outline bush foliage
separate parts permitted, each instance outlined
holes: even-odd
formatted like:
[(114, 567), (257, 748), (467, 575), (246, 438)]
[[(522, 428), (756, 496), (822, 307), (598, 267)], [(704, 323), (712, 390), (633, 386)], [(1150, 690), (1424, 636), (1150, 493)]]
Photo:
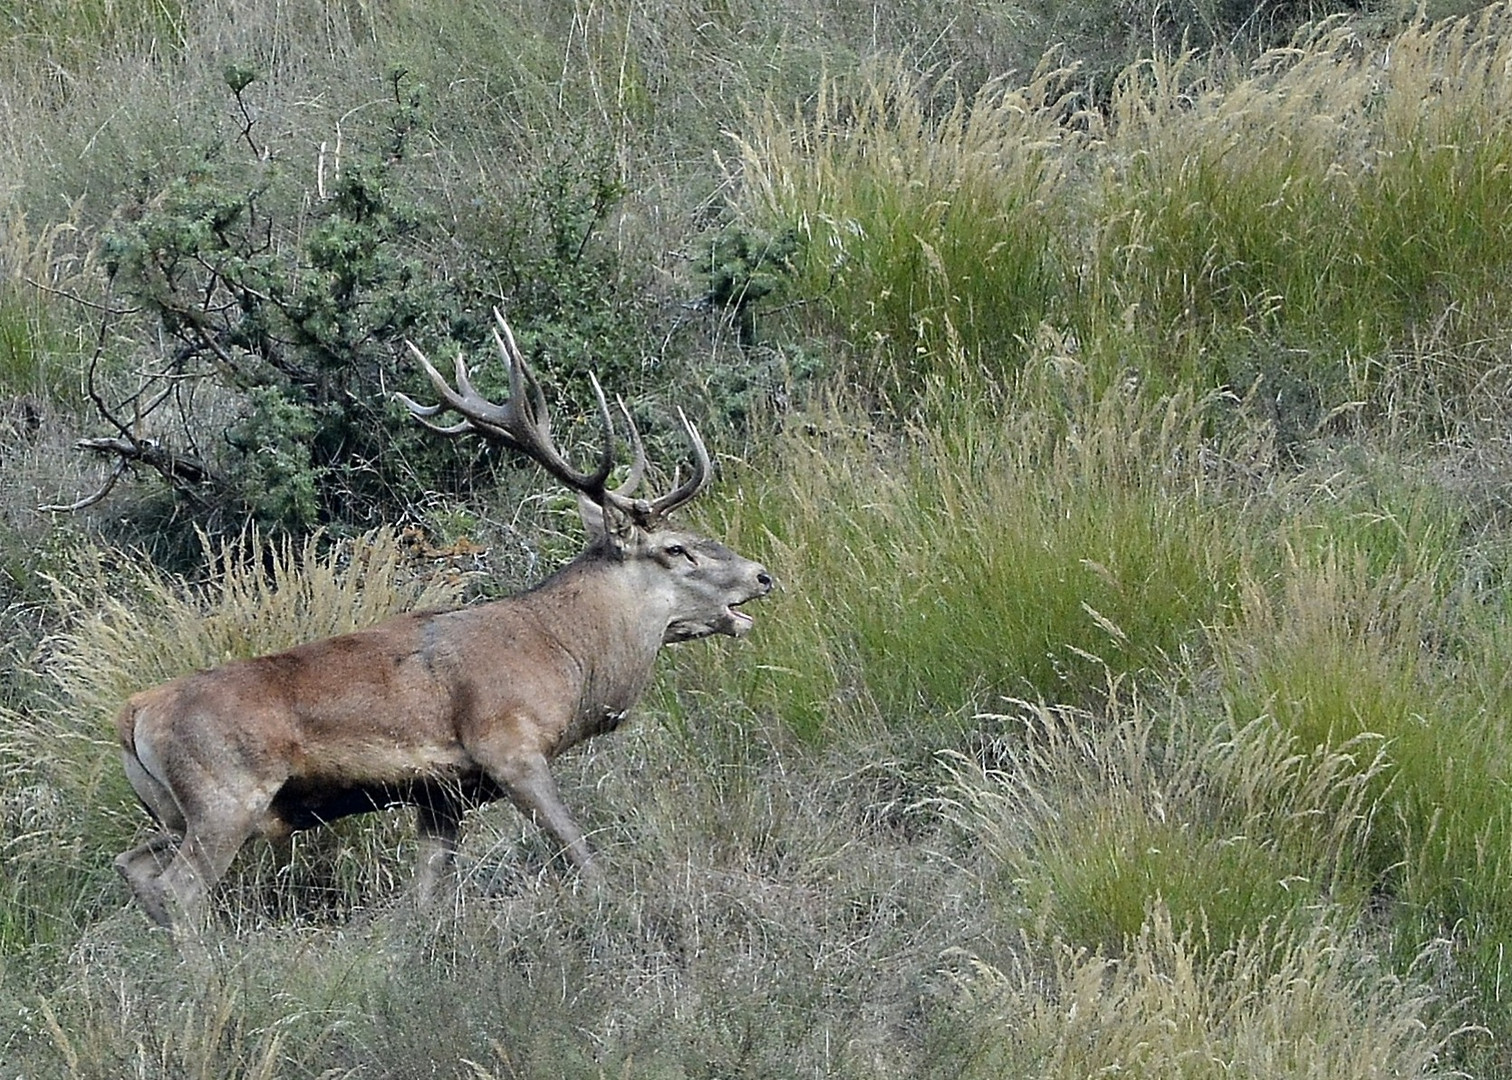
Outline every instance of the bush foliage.
[[(388, 97), (370, 110), (372, 149), (321, 154), (311, 191), (275, 148), (261, 143), (252, 96), (260, 85), (254, 69), (232, 63), (223, 76), (242, 125), (232, 144), (207, 142), (184, 172), (145, 179), (102, 237), (102, 261), (111, 292), (161, 344), (162, 356), (114, 392), (94, 388), (111, 380), (92, 366), (89, 379), (103, 418), (125, 438), (102, 449), (155, 467), (203, 528), (244, 520), (299, 532), (322, 525), (351, 527), (372, 522), (417, 490), (452, 491), (477, 464), (427, 436), (389, 399), (392, 389), (431, 392), (404, 346), (407, 341), (483, 354), (492, 306), (502, 306), (530, 327), (525, 342), (582, 374), (595, 356), (613, 378), (629, 364), (644, 329), (624, 318), (624, 306), (600, 295), (617, 277), (612, 256), (596, 248), (596, 234), (623, 193), (607, 163), (563, 160), (534, 181), (524, 213), (495, 223), (492, 246), (454, 255), (460, 230), (424, 204), (407, 172), (411, 158), (422, 154), (425, 88), (394, 72)], [(166, 463), (145, 445), (148, 424), (176, 447)]]

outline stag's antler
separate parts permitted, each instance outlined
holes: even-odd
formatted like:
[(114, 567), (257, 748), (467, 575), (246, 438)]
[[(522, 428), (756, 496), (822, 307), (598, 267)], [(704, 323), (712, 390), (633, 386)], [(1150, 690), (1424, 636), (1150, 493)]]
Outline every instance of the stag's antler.
[[(474, 433), (528, 455), (561, 482), (607, 511), (612, 509), (642, 526), (654, 524), (696, 496), (710, 481), (712, 469), (707, 450), (695, 426), (679, 408), (677, 413), (694, 452), (693, 474), (670, 492), (650, 500), (632, 497), (648, 466), (642, 438), (622, 399), (617, 403), (628, 427), (634, 457), (627, 480), (615, 488), (606, 487), (615, 459), (615, 436), (611, 410), (596, 376), (590, 375), (603, 428), (603, 444), (597, 465), (591, 473), (577, 470), (556, 447), (551, 435), (549, 414), (541, 386), (523, 356), (503, 315), (495, 308), (495, 342), (510, 372), (510, 397), (501, 405), (488, 400), (472, 385), (463, 355), (457, 355), (454, 388), (411, 341), (406, 343), (442, 399), (437, 405), (421, 405), (401, 392), (395, 395), (426, 427), (445, 435)], [(449, 426), (435, 423), (432, 418), (451, 410), (463, 418)]]

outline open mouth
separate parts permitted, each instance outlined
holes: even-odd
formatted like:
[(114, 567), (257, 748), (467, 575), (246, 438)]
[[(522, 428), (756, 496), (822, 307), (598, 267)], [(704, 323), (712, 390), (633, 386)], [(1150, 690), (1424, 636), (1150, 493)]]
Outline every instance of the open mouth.
[(737, 605), (731, 604), (725, 608), (724, 614), (729, 619), (737, 633), (743, 633), (749, 630), (754, 624), (753, 618), (746, 613), (737, 609)]
[(772, 591), (773, 582), (763, 570), (759, 576), (760, 588), (751, 592), (742, 599), (733, 601), (726, 605), (722, 613), (725, 624), (722, 632), (735, 636), (744, 636), (754, 625), (753, 617), (740, 609), (745, 603), (765, 597)]

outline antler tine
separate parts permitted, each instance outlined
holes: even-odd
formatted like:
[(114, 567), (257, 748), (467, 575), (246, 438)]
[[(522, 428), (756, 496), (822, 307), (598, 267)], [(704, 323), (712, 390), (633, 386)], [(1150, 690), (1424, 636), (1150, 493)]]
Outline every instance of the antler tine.
[(594, 475), (596, 485), (600, 491), (613, 470), (615, 454), (614, 449), (614, 429), (611, 412), (605, 395), (595, 374), (589, 372), (589, 379), (597, 402), (603, 436), (603, 440), (599, 463)]
[[(431, 418), (456, 407), (461, 412), (462, 399), (455, 393), (421, 350), (411, 342), (406, 342), (411, 353), (419, 362), (435, 388), (442, 398), (442, 402), (434, 405), (422, 405), (405, 393), (396, 392), (394, 396), (427, 428), (440, 434), (455, 435), (475, 430), (474, 425), (466, 418), (452, 425), (442, 425), (432, 422)], [(465, 376), (458, 380), (470, 391), (470, 386), (466, 380), (463, 362), (459, 353), (457, 369)]]
[[(512, 435), (501, 427), (506, 419), (505, 410), (482, 397), (471, 384), (463, 356), (459, 353), (456, 363), (456, 381), (460, 393), (450, 385), (418, 347), (411, 342), (406, 342), (411, 353), (419, 362), (442, 400), (438, 404), (429, 406), (421, 405), (404, 393), (394, 394), (422, 424), (439, 433), (453, 435), (474, 431), (516, 445)], [(448, 410), (459, 412), (465, 418), (456, 424), (446, 426), (433, 423), (428, 419)]]
[(439, 434), (454, 436), (478, 429), (467, 418), (450, 425), (442, 425), (432, 422), (429, 418), (445, 410), (446, 406), (442, 405), (427, 406), (421, 405), (402, 392), (395, 392), (395, 396), (424, 427)]
[[(498, 409), (503, 412), (502, 408), (495, 406), (480, 394), (473, 385), (463, 352), (459, 349), (455, 362), (454, 377), (458, 401), (454, 408), (459, 408), (467, 404), (470, 408), (484, 406)], [(431, 371), (431, 379), (434, 384), (439, 376)], [(438, 389), (443, 389), (443, 397), (445, 384), (443, 379), (438, 385)]]
[(549, 437), (550, 425), (544, 394), (534, 374), (516, 343), (511, 328), (499, 310), (494, 308), (495, 324), (493, 332), (496, 345), (508, 368), (510, 383), (510, 403), (520, 411), (522, 418)]
[(694, 452), (694, 469), (689, 478), (670, 492), (657, 498), (650, 503), (650, 511), (657, 516), (669, 514), (695, 497), (706, 487), (712, 478), (712, 464), (706, 447), (696, 427), (679, 406), (678, 416)]
[(433, 406), (419, 406), (405, 394), (395, 393), (418, 415), (434, 415), (448, 407), (454, 407), (450, 404), (456, 397), (450, 386), (424, 353), (411, 341), (406, 341), (406, 345), (412, 355), (419, 363), (435, 389), (442, 396), (444, 404)]
[(509, 415), (506, 425), (522, 449), (569, 486), (581, 492), (591, 500), (602, 505), (605, 482), (612, 471), (614, 455), (614, 434), (605, 397), (595, 378), (589, 375), (597, 400), (604, 433), (603, 446), (598, 465), (592, 473), (580, 472), (571, 466), (556, 447), (551, 436), (550, 416), (543, 390), (516, 343), (511, 329), (497, 307), (494, 312), (496, 323), (494, 334), (497, 345), (509, 365), (511, 389), (510, 399), (504, 408)]
[(630, 438), (633, 455), (631, 467), (625, 481), (615, 488), (613, 494), (620, 499), (630, 500), (643, 478), (648, 464), (646, 450), (637, 426), (623, 398), (617, 398), (617, 403), (626, 423)]
[[(428, 423), (428, 418), (435, 416), (447, 407), (443, 405), (421, 405), (405, 393), (396, 391), (393, 396), (404, 405), (413, 415), (424, 423)], [(437, 425), (428, 425), (435, 429)]]

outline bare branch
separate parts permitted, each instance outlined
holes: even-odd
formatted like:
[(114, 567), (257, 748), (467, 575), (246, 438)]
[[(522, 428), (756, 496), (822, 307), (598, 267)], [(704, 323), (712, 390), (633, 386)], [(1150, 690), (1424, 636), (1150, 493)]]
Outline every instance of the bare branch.
[(102, 454), (114, 454), (129, 462), (141, 463), (155, 470), (176, 487), (198, 486), (210, 479), (209, 469), (197, 459), (175, 453), (153, 439), (100, 437), (81, 439), (76, 442), (76, 448)]
[(85, 509), (100, 502), (108, 495), (125, 471), (128, 463), (124, 456), (117, 460), (116, 464), (103, 484), (94, 494), (84, 497), (69, 504), (46, 504), (38, 506), (38, 512), (74, 512)]
[(113, 309), (108, 306), (85, 298), (74, 292), (58, 288), (28, 276), (22, 278), (30, 287), (61, 297), (88, 309), (99, 311), (111, 317), (118, 318), (136, 314), (140, 311), (140, 308)]
[[(86, 388), (87, 394), (101, 416), (124, 437), (129, 439), (133, 437), (131, 431), (118, 420), (98, 389), (96, 379), (98, 368), (102, 355), (109, 322), (108, 315), (102, 319), (95, 347), (87, 371)], [(138, 395), (143, 391), (139, 390)]]

